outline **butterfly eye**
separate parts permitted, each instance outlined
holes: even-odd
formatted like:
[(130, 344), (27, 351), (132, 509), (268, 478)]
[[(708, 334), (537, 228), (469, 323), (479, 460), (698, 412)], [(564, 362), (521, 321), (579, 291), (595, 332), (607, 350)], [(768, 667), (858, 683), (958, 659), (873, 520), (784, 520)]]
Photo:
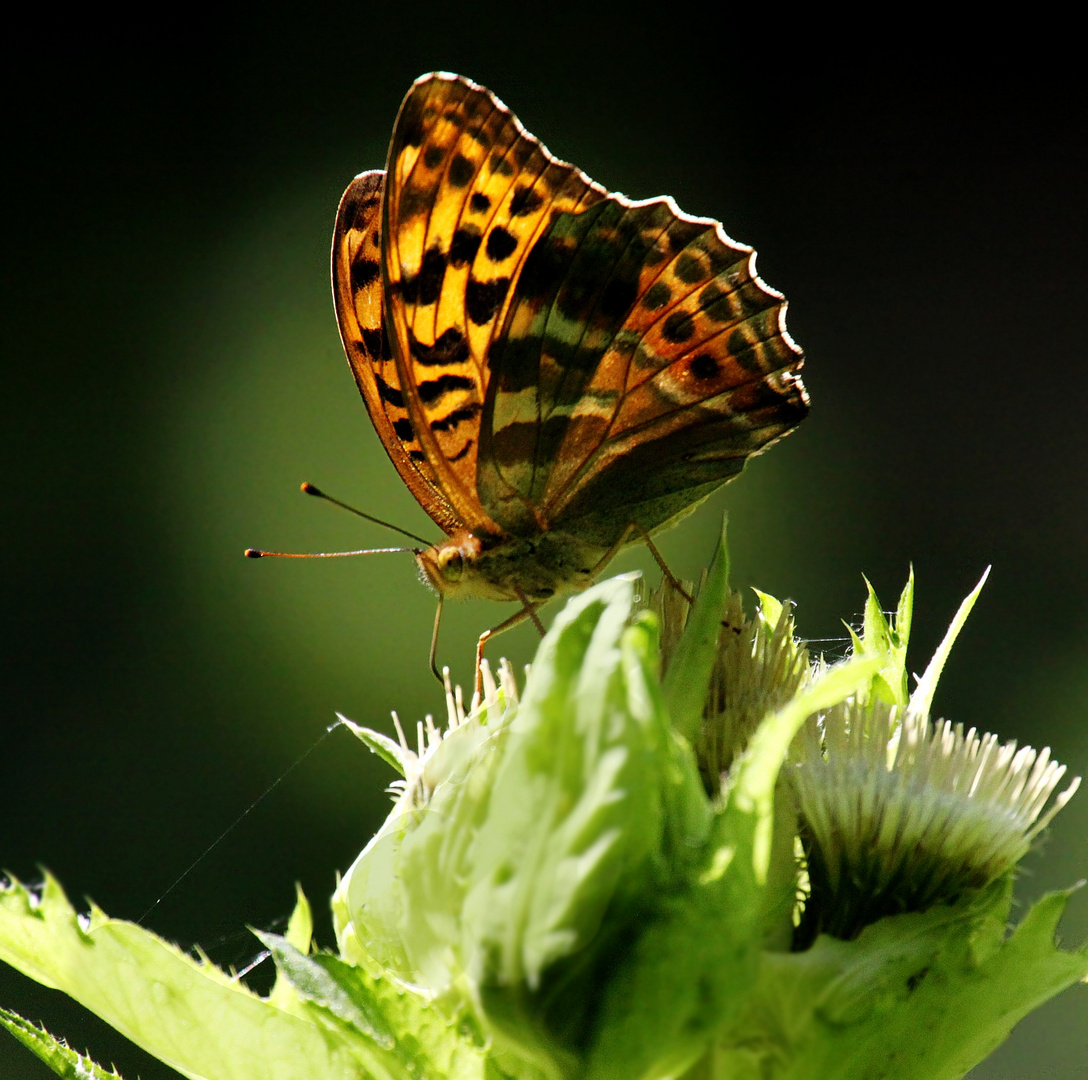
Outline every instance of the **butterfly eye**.
[(461, 578), (463, 570), (463, 558), (460, 552), (456, 550), (450, 550), (441, 553), (439, 557), (439, 568), (444, 578), (448, 581), (455, 582)]

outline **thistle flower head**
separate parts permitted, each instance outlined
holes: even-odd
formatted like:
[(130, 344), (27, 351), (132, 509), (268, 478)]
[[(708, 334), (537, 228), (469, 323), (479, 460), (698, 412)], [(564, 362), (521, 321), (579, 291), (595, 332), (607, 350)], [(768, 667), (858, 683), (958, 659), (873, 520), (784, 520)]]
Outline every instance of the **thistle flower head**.
[(924, 910), (941, 903), (953, 903), (970, 889), (980, 889), (1009, 872), (1079, 785), (1079, 777), (1050, 802), (1066, 770), (1042, 752), (943, 721), (908, 713), (901, 724), (894, 705), (848, 700), (805, 727), (794, 747), (794, 766), (790, 773), (799, 804), (810, 889), (799, 937), (804, 944), (820, 930), (845, 939), (885, 915)]
[(908, 583), (894, 626), (868, 609), (864, 636), (855, 639), (857, 651), (870, 654), (884, 648), (887, 662), (866, 693), (855, 695), (809, 721), (793, 744), (789, 774), (800, 810), (800, 833), (806, 857), (809, 892), (795, 943), (805, 946), (821, 931), (848, 939), (881, 917), (955, 902), (970, 890), (981, 889), (1009, 872), (1079, 785), (1078, 777), (1051, 802), (1066, 769), (1050, 759), (1049, 749), (1038, 751), (942, 720), (930, 720), (928, 709), (942, 665), (979, 589), (967, 599), (912, 696), (903, 700), (912, 583)]
[[(423, 806), (441, 782), (449, 776), (453, 761), (460, 759), (484, 737), (497, 731), (517, 713), (518, 689), (512, 666), (502, 657), (497, 681), (486, 659), (481, 664), (482, 697), (474, 700), (466, 712), (462, 688), (452, 684), (448, 667), (443, 670), (447, 714), (445, 729), (438, 727), (429, 713), (416, 727), (416, 749), (412, 751), (396, 711), (392, 717), (399, 744), (394, 764), (403, 775), (389, 784), (389, 791), (395, 795), (398, 805)], [(360, 727), (341, 716), (339, 720), (370, 745), (376, 733)]]
[[(718, 641), (700, 725), (694, 738), (694, 749), (707, 794), (717, 796), (733, 762), (747, 744), (762, 720), (789, 702), (809, 680), (810, 668), (807, 648), (795, 639), (791, 607), (764, 593), (754, 590), (759, 603), (754, 617), (746, 618), (740, 593), (730, 592), (722, 609)], [(665, 582), (651, 594), (650, 605), (661, 621), (662, 661), (666, 669), (683, 634), (691, 607), (684, 595)]]

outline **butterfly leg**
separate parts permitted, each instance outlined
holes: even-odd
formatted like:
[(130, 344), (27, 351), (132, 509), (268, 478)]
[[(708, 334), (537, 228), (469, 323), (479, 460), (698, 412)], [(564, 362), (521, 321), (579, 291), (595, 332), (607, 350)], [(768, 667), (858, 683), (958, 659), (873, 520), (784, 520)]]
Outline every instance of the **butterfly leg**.
[(442, 600), (440, 596), (438, 603), (433, 627), (429, 658), (430, 666), (433, 673), (440, 682), (444, 682), (443, 676), (439, 672), (436, 661), (436, 657), (440, 622), (442, 611)]
[(603, 557), (592, 571), (591, 578), (595, 578), (620, 550), (636, 537), (644, 542), (671, 587), (687, 600), (690, 605), (694, 605), (694, 599), (679, 580), (670, 570), (647, 531), (635, 522), (630, 522), (614, 545)]
[(519, 624), (527, 619), (531, 618), (543, 634), (544, 630), (536, 613), (539, 603), (524, 601), (525, 606), (511, 617), (480, 635), (477, 645), (475, 671), (475, 684), (474, 689), (475, 699), (479, 699), (482, 694), (482, 666), (484, 646), (489, 639)]
[(647, 531), (636, 523), (632, 522), (627, 531), (637, 533), (646, 545), (653, 558), (657, 563), (662, 573), (673, 589), (682, 595), (690, 605), (694, 605), (694, 599), (684, 587), (680, 580), (672, 573)]
[(536, 613), (540, 603), (535, 604), (531, 603), (520, 588), (515, 585), (514, 588), (517, 595), (528, 615), (532, 620), (541, 637), (545, 636), (546, 632), (542, 622)]

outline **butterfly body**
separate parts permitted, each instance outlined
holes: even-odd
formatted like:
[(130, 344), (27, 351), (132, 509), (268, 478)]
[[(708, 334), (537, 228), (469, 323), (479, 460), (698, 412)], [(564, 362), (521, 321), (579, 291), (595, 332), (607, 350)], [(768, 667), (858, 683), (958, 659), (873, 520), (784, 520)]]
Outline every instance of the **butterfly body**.
[(669, 198), (635, 201), (605, 190), (573, 166), (554, 158), (489, 91), (457, 76), (436, 73), (417, 80), (398, 113), (385, 170), (361, 174), (347, 189), (339, 207), (333, 245), (334, 296), (342, 340), (355, 378), (382, 442), (403, 480), (448, 539), (416, 554), (422, 578), (443, 596), (515, 600), (527, 607), (585, 587), (619, 549), (668, 527), (741, 470), (746, 460), (797, 425), (808, 411), (800, 351), (785, 331), (783, 298), (757, 278), (752, 249), (731, 240), (716, 221), (684, 215)]
[(417, 554), (422, 580), (442, 596), (454, 599), (483, 599), (537, 603), (582, 590), (592, 582), (595, 572), (609, 552), (568, 534), (548, 531), (529, 537), (515, 537), (504, 534), (480, 534), (460, 530), (447, 540)]

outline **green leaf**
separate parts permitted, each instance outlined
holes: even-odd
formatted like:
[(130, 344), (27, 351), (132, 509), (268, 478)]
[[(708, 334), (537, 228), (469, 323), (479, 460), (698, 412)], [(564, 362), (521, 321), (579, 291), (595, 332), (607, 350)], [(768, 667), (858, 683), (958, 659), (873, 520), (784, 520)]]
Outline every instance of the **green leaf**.
[(804, 953), (766, 955), (751, 1007), (723, 1040), (714, 1060), (716, 1077), (773, 1075), (778, 1080), (867, 1080), (878, 1075), (900, 1080), (959, 1080), (1005, 1039), (1015, 1024), (1031, 1010), (1088, 974), (1088, 947), (1067, 953), (1054, 946), (1055, 929), (1070, 894), (1055, 894), (1040, 901), (1006, 941), (1004, 930), (1011, 901), (1011, 882), (1007, 878), (981, 896), (972, 896), (955, 907), (887, 918), (867, 928), (856, 940), (848, 942), (822, 936)]
[(898, 641), (903, 650), (904, 656), (910, 637), (912, 622), (915, 580), (912, 563), (909, 569), (908, 579), (901, 593), (897, 608), (895, 620), (895, 630)]
[(913, 716), (928, 717), (939, 678), (953, 646), (969, 615), (989, 575), (990, 567), (987, 568), (977, 585), (961, 604), (946, 633), (910, 698), (909, 713)]
[(772, 629), (778, 625), (784, 606), (782, 602), (773, 596), (753, 587), (752, 591), (756, 594), (759, 604), (759, 610), (764, 624)]
[[(313, 927), (311, 909), (300, 885), (296, 884), (296, 905), (288, 924), (286, 939), (294, 948), (306, 954), (310, 951)], [(281, 971), (277, 970), (276, 980), (268, 999), (269, 1003), (291, 1011), (295, 1006), (296, 998), (288, 982)]]
[(287, 939), (270, 933), (254, 931), (259, 940), (268, 948), (274, 959), (277, 969), (299, 997), (328, 1010), (356, 1032), (366, 1036), (381, 1050), (391, 1050), (395, 1045), (393, 1034), (370, 998), (364, 993), (353, 995), (346, 991), (323, 966), (293, 947)]
[(337, 716), (340, 723), (350, 731), (374, 753), (397, 771), (401, 777), (407, 777), (415, 764), (417, 754), (406, 749), (398, 742), (381, 733), (357, 724), (338, 713)]
[[(870, 582), (866, 578), (867, 595), (862, 636), (859, 643), (855, 638), (855, 650), (862, 655), (882, 657), (881, 669), (873, 679), (867, 697), (904, 708), (908, 698), (908, 679), (906, 662), (913, 591), (913, 570), (901, 595), (894, 626), (887, 621), (879, 600)], [(906, 612), (906, 621), (900, 622), (900, 616)]]
[(0, 1008), (0, 1024), (33, 1053), (57, 1075), (67, 1080), (122, 1080), (120, 1074), (114, 1070), (108, 1071), (88, 1057), (77, 1052), (55, 1038), (43, 1029), (39, 1028), (15, 1013)]
[(721, 535), (706, 579), (701, 587), (679, 643), (669, 665), (664, 682), (664, 692), (670, 715), (678, 733), (690, 742), (694, 740), (700, 728), (712, 671), (717, 657), (722, 615), (729, 592), (729, 559), (727, 543), (727, 522), (723, 519)]
[(892, 634), (881, 604), (870, 581), (863, 576), (867, 591), (867, 597), (864, 610), (862, 636), (867, 651), (874, 653), (888, 651), (892, 643)]
[(701, 872), (675, 891), (663, 891), (648, 908), (627, 955), (606, 988), (598, 1040), (590, 1054), (587, 1075), (593, 1080), (621, 1077), (652, 1077), (679, 1074), (700, 1056), (717, 1032), (746, 1008), (760, 960), (775, 781), (793, 735), (809, 715), (837, 703), (870, 680), (880, 664), (879, 658), (858, 658), (834, 668), (761, 725), (737, 767), (728, 802), (716, 818), (713, 844), (704, 847)]
[(0, 957), (41, 984), (64, 991), (141, 1047), (192, 1080), (358, 1080), (361, 1069), (381, 1076), (379, 1054), (368, 1054), (359, 1037), (332, 1038), (313, 1021), (276, 1007), (209, 963), (196, 960), (137, 925), (109, 918), (94, 908), (89, 919), (79, 918), (53, 877), (47, 876), (39, 899), (17, 882), (0, 891)]
[(331, 1036), (361, 1044), (365, 1049), (367, 1074), (393, 1078), (444, 1078), (448, 1080), (484, 1080), (490, 1069), (484, 1043), (469, 1027), (452, 1025), (431, 1000), (413, 993), (387, 979), (377, 978), (325, 952), (309, 957), (294, 948), (286, 939), (261, 932), (258, 936), (270, 950), (281, 973), (299, 999), (306, 1004), (306, 1016), (328, 1030)]

